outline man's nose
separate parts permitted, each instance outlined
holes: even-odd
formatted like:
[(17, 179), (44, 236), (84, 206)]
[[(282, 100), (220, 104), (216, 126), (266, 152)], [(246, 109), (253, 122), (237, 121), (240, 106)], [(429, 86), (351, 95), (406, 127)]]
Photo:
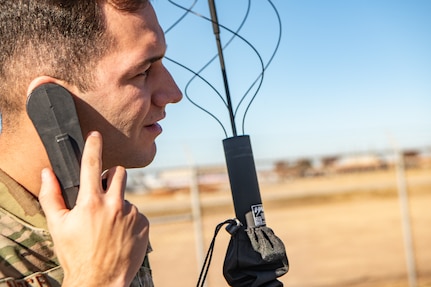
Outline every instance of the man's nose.
[(160, 89), (157, 93), (159, 94), (153, 99), (154, 104), (158, 106), (165, 106), (170, 103), (175, 103), (179, 102), (182, 98), (182, 93), (173, 78), (169, 71), (164, 67), (163, 68), (162, 80), (161, 82)]

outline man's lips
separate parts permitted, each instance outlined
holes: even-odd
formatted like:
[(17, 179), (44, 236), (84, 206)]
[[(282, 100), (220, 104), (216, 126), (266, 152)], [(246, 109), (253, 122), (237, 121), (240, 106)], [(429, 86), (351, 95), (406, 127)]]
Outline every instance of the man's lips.
[(148, 125), (144, 126), (145, 129), (152, 133), (155, 133), (160, 134), (162, 132), (162, 128), (160, 124), (156, 122), (155, 123)]
[(160, 124), (158, 122), (164, 119), (166, 115), (164, 111), (163, 114), (159, 115), (161, 116), (156, 118), (153, 120), (155, 121), (144, 126), (145, 129), (153, 133), (155, 133), (159, 134), (162, 132), (162, 128)]

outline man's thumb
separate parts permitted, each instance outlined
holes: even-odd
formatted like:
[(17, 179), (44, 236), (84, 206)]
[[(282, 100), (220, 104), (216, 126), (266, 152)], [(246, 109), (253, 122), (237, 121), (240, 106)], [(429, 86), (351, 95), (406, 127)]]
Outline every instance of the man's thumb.
[(58, 212), (60, 211), (64, 211), (66, 208), (63, 197), (62, 198), (61, 189), (59, 183), (55, 175), (51, 169), (47, 168), (42, 170), (41, 177), (42, 182), (40, 192), (38, 197), (42, 208), (48, 220), (57, 218)]

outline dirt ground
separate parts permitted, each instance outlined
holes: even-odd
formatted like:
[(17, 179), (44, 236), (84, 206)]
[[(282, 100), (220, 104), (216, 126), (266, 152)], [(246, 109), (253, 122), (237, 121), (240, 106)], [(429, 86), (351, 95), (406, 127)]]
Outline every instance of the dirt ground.
[[(363, 287), (392, 286), (396, 287), (409, 286), (400, 207), (395, 170), (367, 173), (350, 174), (328, 177), (299, 179), (278, 183), (266, 183), (260, 185), (267, 223), (282, 240), (285, 244), (289, 260), (290, 269), (288, 273), (279, 279), (287, 286), (304, 287), (348, 286)], [(142, 212), (146, 213), (151, 223), (150, 239), (154, 250), (150, 257), (156, 286), (163, 287), (171, 286), (182, 287), (196, 286), (201, 266), (201, 262), (198, 254), (208, 247), (213, 235), (215, 226), (226, 219), (234, 217), (229, 190), (226, 186), (217, 191), (201, 192), (200, 197), (202, 217), (202, 226), (204, 242), (201, 249), (195, 231), (196, 225), (190, 220), (190, 197), (188, 192), (181, 192), (147, 195), (128, 194), (129, 199), (137, 205)], [(415, 277), (417, 286), (431, 286), (431, 169), (406, 171), (411, 228), (414, 253)], [(228, 286), (222, 275), (223, 262), (230, 235), (222, 229), (217, 238), (213, 258), (207, 280), (207, 287)]]

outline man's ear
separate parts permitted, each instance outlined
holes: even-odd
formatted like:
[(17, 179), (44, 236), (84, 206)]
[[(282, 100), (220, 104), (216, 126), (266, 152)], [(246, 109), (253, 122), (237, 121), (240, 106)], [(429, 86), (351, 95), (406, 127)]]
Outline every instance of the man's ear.
[(43, 84), (52, 83), (62, 86), (68, 90), (73, 94), (74, 94), (72, 87), (65, 82), (56, 78), (48, 76), (41, 76), (34, 78), (30, 83), (27, 90), (27, 95), (30, 95), (31, 92), (38, 87)]
[(40, 76), (35, 78), (30, 82), (30, 83), (27, 90), (27, 95), (30, 95), (31, 92), (39, 86), (43, 84), (50, 83), (60, 84), (61, 85), (60, 81), (58, 79), (48, 76)]

